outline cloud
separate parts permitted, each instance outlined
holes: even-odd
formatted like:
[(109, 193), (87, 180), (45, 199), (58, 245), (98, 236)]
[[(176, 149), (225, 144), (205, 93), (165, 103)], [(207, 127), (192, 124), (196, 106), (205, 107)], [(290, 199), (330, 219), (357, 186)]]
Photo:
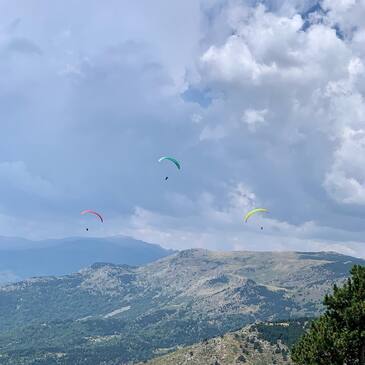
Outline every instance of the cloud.
[(24, 162), (23, 161), (7, 162), (0, 162), (0, 178), (8, 187), (17, 191), (21, 191), (27, 194), (37, 195), (45, 197), (50, 197), (53, 193), (53, 189), (52, 184), (48, 181), (39, 176), (32, 175), (28, 170)]
[(349, 128), (344, 130), (340, 145), (336, 151), (334, 157), (334, 162), (329, 172), (326, 176), (324, 184), (330, 195), (338, 202), (347, 204), (364, 205), (365, 203), (365, 174), (363, 168), (365, 161), (365, 130), (354, 130)]
[[(277, 15), (269, 12), (261, 5), (249, 10), (236, 26), (236, 34), (229, 36), (223, 45), (218, 47), (213, 45), (201, 56), (202, 69), (206, 78), (218, 82), (228, 82), (232, 84), (239, 82), (249, 82), (249, 85), (255, 86), (260, 83), (285, 82), (295, 81), (297, 88), (303, 87), (305, 82), (325, 81), (329, 78), (336, 77), (343, 68), (343, 60), (348, 58), (349, 52), (344, 44), (336, 35), (335, 30), (322, 24), (314, 24), (305, 31), (301, 31), (303, 25), (303, 21), (300, 15), (296, 14), (290, 17)], [(328, 66), (334, 63), (338, 65), (337, 69), (324, 69), (324, 65)]]
[(53, 216), (49, 214), (49, 210), (55, 209), (66, 195), (59, 191), (55, 185), (46, 178), (39, 175), (33, 171), (30, 171), (24, 161), (4, 161), (0, 163), (0, 193), (2, 197), (0, 205), (0, 229), (2, 235), (20, 235), (23, 231), (25, 235), (29, 237), (29, 233), (34, 229), (40, 229), (36, 226), (42, 226)]
[(259, 82), (260, 78), (266, 75), (275, 73), (277, 69), (276, 64), (270, 64), (260, 63), (255, 60), (248, 47), (245, 43), (241, 42), (238, 37), (232, 36), (223, 47), (219, 48), (213, 46), (202, 56), (201, 60), (206, 74), (210, 79), (225, 82), (229, 82), (237, 80), (242, 82), (251, 80)]
[[(312, 1), (225, 1), (143, 2), (111, 1), (108, 12), (98, 1), (80, 1), (69, 11), (67, 4), (31, 5), (17, 0), (0, 7), (0, 20), (8, 26), (0, 30), (1, 73), (0, 100), (2, 143), (0, 147), (0, 191), (3, 197), (0, 206), (0, 229), (7, 234), (21, 234), (33, 238), (80, 234), (85, 224), (79, 216), (80, 210), (88, 208), (103, 211), (106, 223), (91, 228), (94, 235), (123, 233), (174, 247), (289, 249), (330, 249), (362, 255), (365, 216), (364, 177), (362, 173), (365, 112), (363, 97), (365, 90), (363, 42), (365, 38), (364, 3), (324, 1), (321, 7)], [(253, 224), (242, 224), (246, 210), (257, 205), (268, 207), (270, 215), (255, 217)], [(156, 162), (159, 157), (166, 154), (175, 156), (183, 163), (181, 172)]]
[(201, 141), (208, 140), (218, 140), (224, 138), (224, 137), (226, 134), (225, 128), (222, 126), (219, 125), (214, 127), (205, 126), (200, 135), (200, 139)]
[(269, 250), (290, 251), (333, 251), (364, 258), (365, 252), (362, 242), (357, 241), (361, 235), (351, 237), (346, 231), (319, 226), (315, 223), (309, 221), (298, 225), (294, 225), (276, 220), (271, 214), (256, 215), (246, 224), (243, 220), (244, 213), (261, 204), (255, 194), (241, 184), (231, 189), (227, 197), (227, 204), (220, 208), (218, 202), (209, 193), (204, 193), (195, 204), (195, 217), (190, 216), (174, 217), (146, 210), (140, 207), (136, 208), (134, 213), (130, 220), (120, 232), (122, 234), (133, 235), (139, 239), (159, 242), (165, 246), (179, 249), (184, 248), (197, 247), (201, 248), (208, 247), (219, 250), (242, 250), (265, 251)]
[[(323, 245), (334, 240), (340, 229), (342, 238), (353, 236), (350, 230), (363, 231), (361, 227), (365, 211), (354, 206), (363, 206), (362, 147), (362, 132), (364, 124), (363, 84), (363, 57), (359, 52), (357, 43), (340, 38), (333, 13), (340, 10), (326, 2), (327, 15), (318, 8), (316, 17), (311, 17), (309, 25), (303, 28), (303, 19), (298, 12), (284, 11), (285, 6), (281, 6), (279, 11), (270, 11), (262, 5), (250, 7), (231, 2), (226, 6), (235, 10), (236, 16), (229, 21), (232, 31), (225, 40), (209, 46), (200, 59), (200, 69), (199, 88), (208, 88), (215, 98), (212, 104), (205, 110), (201, 125), (202, 131), (215, 131), (224, 119), (224, 138), (220, 142), (224, 144), (226, 161), (238, 161), (232, 165), (243, 174), (236, 174), (246, 183), (254, 187), (255, 192), (268, 206), (272, 205), (281, 231), (286, 232), (293, 242), (302, 234), (296, 228), (310, 221), (315, 222), (316, 230), (308, 235), (307, 247), (320, 236)], [(261, 125), (255, 138), (244, 129), (240, 121), (251, 127)], [(362, 29), (352, 30), (352, 39), (356, 40)], [(265, 122), (265, 115), (269, 111), (270, 123)], [(363, 11), (363, 5), (357, 3), (358, 11)], [(362, 241), (361, 234), (355, 234), (357, 240)], [(225, 14), (230, 14), (230, 10), (225, 9)], [(261, 116), (257, 111), (265, 111)]]
[(253, 132), (261, 125), (265, 124), (265, 117), (267, 113), (267, 109), (260, 110), (250, 109), (246, 109), (242, 117), (242, 121), (247, 124), (250, 131)]

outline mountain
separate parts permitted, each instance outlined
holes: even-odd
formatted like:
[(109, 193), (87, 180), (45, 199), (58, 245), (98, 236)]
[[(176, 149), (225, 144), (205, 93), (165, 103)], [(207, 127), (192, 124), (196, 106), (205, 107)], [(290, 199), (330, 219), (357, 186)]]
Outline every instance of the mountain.
[(160, 246), (133, 239), (129, 237), (119, 236), (114, 237), (100, 238), (83, 238), (79, 237), (38, 241), (33, 241), (17, 238), (0, 237), (0, 283), (11, 282), (35, 276), (64, 275), (77, 271), (96, 262), (109, 262), (117, 264), (142, 265), (166, 256), (171, 254), (175, 251), (164, 249)]
[(308, 320), (304, 319), (299, 320), (285, 321), (274, 323), (271, 322), (254, 325), (249, 325), (237, 331), (228, 333), (211, 339), (207, 339), (191, 346), (184, 347), (167, 354), (151, 360), (143, 364), (152, 365), (225, 365), (244, 364), (249, 365), (288, 364), (292, 364), (290, 357), (290, 348), (304, 332), (305, 329), (308, 324)]
[(59, 364), (118, 365), (134, 361), (143, 361), (185, 345), (190, 345), (243, 327), (256, 321), (269, 321), (301, 317), (314, 317), (322, 311), (322, 296), (331, 289), (334, 283), (341, 284), (346, 278), (353, 264), (365, 264), (364, 260), (329, 252), (212, 252), (205, 250), (186, 250), (140, 267), (99, 263), (68, 276), (34, 278), (0, 288), (0, 332), (1, 364), (6, 365), (14, 364), (45, 365)]

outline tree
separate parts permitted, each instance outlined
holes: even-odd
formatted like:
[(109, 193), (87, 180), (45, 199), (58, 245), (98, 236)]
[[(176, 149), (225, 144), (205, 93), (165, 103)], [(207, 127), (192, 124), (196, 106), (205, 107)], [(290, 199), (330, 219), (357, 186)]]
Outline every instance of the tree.
[(302, 365), (365, 365), (365, 266), (355, 265), (351, 271), (351, 276), (341, 289), (334, 285), (333, 294), (324, 296), (324, 304), (326, 308), (325, 313), (312, 323), (308, 332), (302, 336), (298, 342), (294, 346), (292, 352), (292, 358), (295, 363)]

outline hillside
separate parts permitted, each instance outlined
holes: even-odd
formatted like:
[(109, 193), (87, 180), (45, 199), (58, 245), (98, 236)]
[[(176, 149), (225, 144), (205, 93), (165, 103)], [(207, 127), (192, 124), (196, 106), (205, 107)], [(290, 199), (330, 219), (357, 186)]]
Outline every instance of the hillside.
[(108, 262), (117, 264), (142, 265), (172, 254), (173, 250), (167, 250), (157, 245), (148, 243), (123, 236), (116, 236), (114, 237), (97, 238), (89, 237), (78, 237), (38, 241), (33, 241), (22, 239), (4, 237), (0, 237), (0, 283), (17, 281), (36, 276), (61, 275), (65, 275), (79, 270), (96, 262)]
[(212, 338), (254, 322), (307, 316), (312, 317), (320, 313), (322, 296), (336, 283), (342, 283), (353, 263), (365, 264), (364, 260), (333, 253), (255, 252), (212, 252), (204, 250), (186, 250), (141, 267), (133, 267), (125, 265), (96, 264), (77, 273), (61, 277), (50, 277), (36, 278), (0, 288), (0, 344), (3, 365), (22, 363), (42, 365), (65, 364), (111, 365), (149, 359), (165, 349), (172, 350), (178, 346), (194, 344), (206, 338)]
[(148, 365), (224, 365), (247, 364), (245, 365), (291, 364), (290, 355), (290, 345), (297, 340), (299, 336), (303, 333), (308, 320), (301, 320), (297, 321), (285, 321), (278, 323), (261, 323), (257, 325), (252, 325), (246, 326), (242, 329), (189, 346), (177, 350), (166, 355), (161, 356), (147, 362)]

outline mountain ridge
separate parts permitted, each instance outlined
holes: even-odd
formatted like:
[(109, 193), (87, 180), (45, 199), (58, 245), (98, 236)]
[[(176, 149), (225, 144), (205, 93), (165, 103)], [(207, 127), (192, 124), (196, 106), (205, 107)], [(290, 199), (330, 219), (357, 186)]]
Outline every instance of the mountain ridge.
[[(365, 260), (339, 254), (326, 253), (266, 252), (224, 252), (192, 249), (179, 252), (142, 266), (134, 266), (98, 263), (66, 276), (46, 278), (35, 278), (5, 286), (0, 288), (0, 347), (10, 360), (3, 365), (13, 365), (12, 359), (23, 359), (26, 364), (68, 364), (97, 365), (101, 364), (114, 365), (151, 359), (162, 350), (191, 345), (207, 338), (212, 338), (256, 322), (315, 316), (322, 312), (322, 297), (331, 290), (334, 283), (339, 285), (346, 279), (353, 264), (365, 265)], [(50, 363), (49, 355), (64, 352), (63, 362), (53, 359)]]

